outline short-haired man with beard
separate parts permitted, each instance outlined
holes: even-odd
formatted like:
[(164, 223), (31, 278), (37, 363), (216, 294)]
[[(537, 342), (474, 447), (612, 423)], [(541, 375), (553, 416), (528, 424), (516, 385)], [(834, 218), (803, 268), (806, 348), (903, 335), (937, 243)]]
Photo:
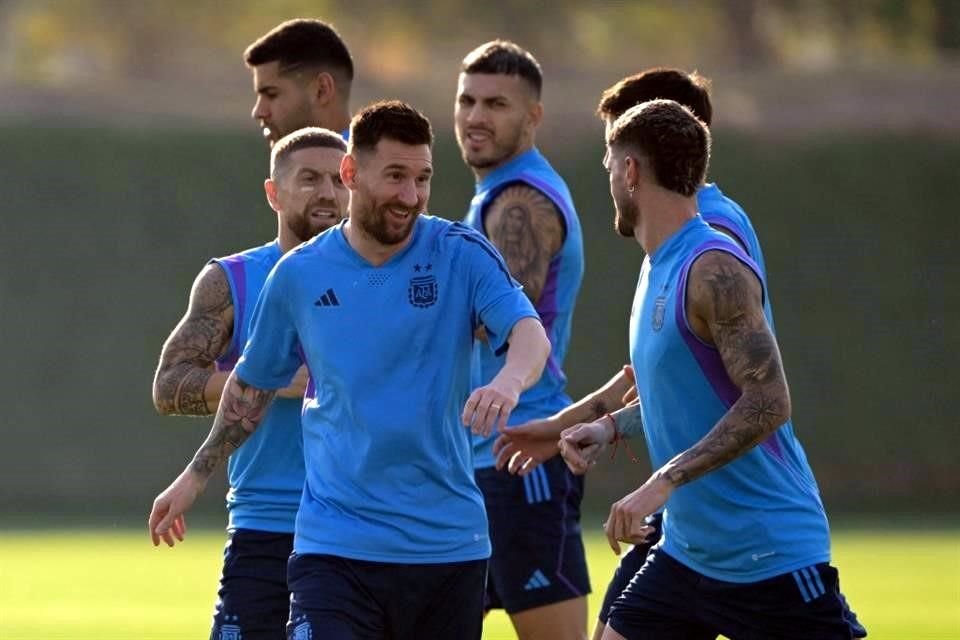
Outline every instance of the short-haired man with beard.
[[(574, 307), (584, 271), (582, 237), (578, 217), (567, 185), (535, 146), (535, 136), (544, 110), (540, 99), (542, 72), (533, 55), (515, 44), (500, 40), (485, 43), (468, 54), (462, 62), (455, 108), (456, 133), (464, 160), (476, 176), (476, 189), (465, 222), (488, 237), (500, 251), (511, 272), (537, 310), (550, 337), (551, 353), (541, 379), (521, 396), (507, 426), (552, 415), (572, 402), (565, 391), (566, 377), (562, 368), (569, 340)], [(487, 590), (487, 608), (505, 608), (521, 640), (581, 638), (585, 637), (589, 581), (579, 519), (583, 485), (557, 455), (523, 479), (496, 469), (492, 449), (495, 435), (473, 439), (477, 482), (484, 492), (493, 546)], [(475, 386), (486, 385), (503, 365), (503, 357), (484, 341), (482, 331), (474, 350)]]
[[(523, 391), (538, 380), (549, 351), (549, 342), (533, 308), (495, 250), (481, 235), (461, 224), (425, 215), (432, 175), (432, 130), (425, 116), (402, 102), (390, 101), (365, 107), (351, 122), (349, 152), (341, 164), (341, 177), (351, 193), (348, 220), (289, 253), (271, 272), (259, 300), (250, 339), (228, 383), (210, 434), (186, 470), (156, 499), (150, 519), (151, 536), (171, 544), (183, 533), (183, 516), (202, 491), (214, 469), (254, 434), (277, 389), (287, 384), (303, 357), (315, 384), (305, 400), (302, 418), (306, 477), (288, 572), (291, 600), (288, 638), (447, 638), (480, 639), (482, 622), (483, 590), (490, 547), (486, 514), (474, 479), (466, 424), (481, 435), (503, 426)], [(508, 354), (498, 377), (470, 392), (470, 362), (474, 333), (482, 323), (494, 348)]]
[[(198, 275), (192, 289), (187, 313), (164, 344), (153, 387), (154, 403), (161, 414), (209, 415), (216, 410), (229, 374), (250, 335), (254, 306), (268, 274), (284, 253), (340, 222), (347, 211), (348, 193), (338, 174), (347, 146), (339, 134), (321, 128), (307, 128), (284, 137), (272, 149), (270, 177), (264, 182), (267, 200), (277, 215), (278, 237), (264, 245), (211, 261)], [(305, 477), (300, 439), (300, 409), (307, 379), (306, 369), (302, 367), (289, 385), (280, 391), (263, 419), (263, 426), (244, 450), (231, 458), (228, 465), (229, 490), (227, 498), (229, 540), (226, 548), (211, 637), (215, 640), (231, 637), (283, 639), (289, 600), (285, 565), (293, 547), (293, 527)]]
[(283, 136), (303, 127), (318, 126), (344, 133), (350, 121), (349, 100), (354, 71), (351, 55), (343, 40), (332, 26), (322, 21), (313, 19), (296, 19), (283, 22), (251, 44), (244, 53), (244, 59), (253, 76), (254, 89), (257, 96), (251, 115), (259, 124), (268, 143), (272, 145)]
[(645, 253), (630, 319), (631, 362), (636, 378), (638, 402), (596, 421), (567, 429), (560, 438), (561, 453), (572, 468), (585, 471), (599, 448), (616, 439), (618, 432), (643, 433), (655, 472), (643, 485), (613, 505), (604, 529), (612, 549), (619, 553), (619, 542), (642, 542), (651, 532), (645, 518), (664, 508), (663, 537), (624, 592), (613, 602), (603, 640), (708, 638), (722, 634), (731, 639), (792, 638), (849, 639), (853, 634), (835, 569), (830, 564), (829, 527), (814, 477), (790, 424), (791, 400), (777, 344), (765, 314), (766, 284), (764, 274), (738, 243), (709, 226), (698, 211), (696, 194), (705, 177), (710, 155), (710, 131), (686, 108), (671, 100), (653, 100), (630, 108), (607, 128), (604, 164), (609, 173), (617, 234), (635, 239)]

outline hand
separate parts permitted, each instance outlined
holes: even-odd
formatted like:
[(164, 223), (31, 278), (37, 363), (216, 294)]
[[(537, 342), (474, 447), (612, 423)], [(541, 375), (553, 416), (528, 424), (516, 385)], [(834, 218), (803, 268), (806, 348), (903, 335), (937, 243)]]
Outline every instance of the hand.
[(176, 540), (183, 541), (186, 533), (186, 525), (184, 515), (192, 506), (196, 499), (205, 487), (205, 482), (200, 479), (188, 468), (164, 491), (155, 499), (148, 522), (148, 526), (154, 546), (158, 546), (161, 539), (170, 547), (174, 546)]
[(474, 332), (474, 338), (477, 340), (485, 343), (490, 342), (484, 325), (479, 325)]
[(293, 378), (288, 386), (277, 391), (277, 396), (284, 398), (302, 398), (305, 392), (309, 379), (309, 371), (305, 365), (302, 365), (296, 372)]
[(579, 424), (564, 430), (561, 434), (559, 444), (560, 452), (571, 471), (577, 475), (585, 474), (596, 462), (608, 444), (615, 438), (615, 426), (611, 418), (605, 416), (597, 421)]
[(520, 426), (511, 427), (502, 432), (493, 445), (493, 452), (496, 457), (496, 468), (501, 471), (505, 466), (509, 473), (526, 476), (541, 464), (559, 453), (558, 443), (560, 428), (552, 419), (532, 420)]
[(624, 407), (638, 403), (638, 395), (636, 385), (635, 373), (631, 365), (623, 365), (622, 371), (632, 384), (623, 395), (621, 400)]
[(505, 378), (498, 374), (488, 385), (475, 389), (469, 397), (465, 405), (462, 416), (463, 424), (471, 427), (473, 433), (484, 437), (489, 436), (495, 426), (500, 431), (504, 431), (508, 417), (518, 403), (522, 386), (519, 380)]
[(675, 487), (660, 473), (656, 473), (640, 487), (612, 505), (608, 520), (603, 526), (609, 545), (614, 552), (619, 555), (621, 551), (619, 541), (634, 544), (641, 544), (654, 531), (653, 527), (646, 525), (645, 518), (663, 507)]

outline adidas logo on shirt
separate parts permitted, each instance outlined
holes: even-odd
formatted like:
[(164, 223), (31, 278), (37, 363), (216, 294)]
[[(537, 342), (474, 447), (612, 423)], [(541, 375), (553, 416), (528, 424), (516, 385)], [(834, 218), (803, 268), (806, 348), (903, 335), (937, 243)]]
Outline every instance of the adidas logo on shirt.
[(315, 306), (329, 307), (330, 306), (340, 306), (340, 303), (332, 288), (330, 288), (315, 302)]
[(529, 591), (550, 586), (550, 582), (542, 572), (538, 568), (530, 577), (524, 587), (524, 590)]

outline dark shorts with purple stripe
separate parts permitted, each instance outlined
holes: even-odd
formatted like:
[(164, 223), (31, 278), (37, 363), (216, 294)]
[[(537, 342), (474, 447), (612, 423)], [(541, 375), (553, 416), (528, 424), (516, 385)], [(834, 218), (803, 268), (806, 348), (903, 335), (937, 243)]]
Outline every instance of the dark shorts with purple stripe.
[(654, 548), (647, 556), (646, 562), (621, 595), (611, 606), (608, 625), (629, 640), (713, 640), (719, 633), (733, 640), (844, 640), (865, 637), (866, 633), (849, 609), (840, 591), (837, 569), (826, 563), (813, 565), (796, 571), (753, 583), (734, 583), (712, 579), (692, 570), (662, 551)]
[(289, 612), (289, 592), (287, 584), (287, 563), (293, 548), (293, 534), (278, 533), (244, 529), (238, 529), (231, 534), (224, 551), (224, 560), (210, 640), (283, 640)]
[(580, 524), (580, 505), (583, 494), (583, 478), (572, 474), (560, 456), (555, 456), (523, 478), (492, 468), (476, 469), (476, 480), (483, 493), (489, 521), (492, 548), (487, 585), (486, 606), (487, 610), (502, 608), (510, 614), (583, 596), (591, 592)]
[(649, 551), (660, 539), (662, 535), (662, 513), (656, 513), (646, 518), (646, 525), (654, 527), (654, 531), (643, 544), (634, 545), (629, 551), (622, 556), (606, 591), (598, 616), (599, 620), (605, 624), (609, 617), (610, 609), (613, 603), (626, 588), (634, 576), (644, 564)]

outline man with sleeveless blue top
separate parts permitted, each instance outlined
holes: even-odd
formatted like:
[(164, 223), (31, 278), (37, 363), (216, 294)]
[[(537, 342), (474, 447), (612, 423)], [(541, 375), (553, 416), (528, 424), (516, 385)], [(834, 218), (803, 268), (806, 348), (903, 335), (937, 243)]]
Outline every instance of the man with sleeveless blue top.
[[(189, 310), (164, 345), (154, 385), (154, 397), (158, 410), (166, 414), (209, 415), (219, 401), (225, 383), (249, 336), (255, 304), (268, 273), (284, 253), (344, 219), (349, 195), (339, 178), (339, 167), (347, 146), (338, 134), (319, 128), (306, 128), (281, 139), (272, 150), (270, 178), (264, 183), (268, 202), (277, 214), (278, 237), (270, 243), (210, 262), (197, 277), (191, 292)], [(300, 411), (307, 378), (306, 367), (301, 367), (291, 384), (281, 391), (263, 421), (263, 426), (247, 446), (229, 460), (227, 502), (229, 535), (211, 637), (215, 640), (242, 632), (244, 638), (282, 638), (288, 612), (289, 593), (286, 583), (286, 563), (293, 546), (293, 525), (303, 486), (304, 471), (300, 429)]]
[[(476, 189), (465, 222), (490, 239), (538, 312), (547, 331), (552, 349), (541, 379), (523, 394), (507, 426), (550, 415), (569, 405), (563, 363), (569, 341), (574, 307), (584, 271), (582, 238), (579, 220), (567, 185), (535, 146), (535, 134), (544, 114), (540, 96), (543, 75), (533, 55), (511, 42), (497, 40), (481, 45), (467, 55), (462, 63), (455, 108), (455, 128), (464, 160), (476, 175)], [(579, 521), (583, 484), (557, 456), (526, 477), (518, 478), (497, 470), (491, 448), (496, 435), (474, 438), (474, 464), (488, 513), (493, 550), (490, 565), (487, 608), (505, 608), (521, 640), (583, 638), (586, 626), (586, 596), (590, 589)], [(480, 334), (474, 349), (474, 386), (482, 386), (492, 380), (504, 362)]]
[[(227, 382), (211, 432), (189, 466), (155, 501), (149, 522), (154, 543), (174, 544), (184, 531), (183, 516), (203, 490), (213, 470), (254, 435), (277, 390), (287, 384), (304, 358), (314, 383), (305, 400), (302, 417), (306, 477), (288, 570), (290, 601), (289, 639), (481, 638), (483, 591), (490, 545), (482, 496), (474, 481), (468, 427), (482, 435), (503, 427), (523, 391), (539, 380), (550, 346), (536, 313), (493, 246), (468, 226), (425, 215), (432, 174), (432, 132), (427, 118), (405, 103), (393, 101), (370, 105), (352, 119), (349, 150), (339, 174), (351, 192), (348, 220), (288, 253), (278, 262), (264, 284), (245, 351)], [(494, 350), (507, 353), (503, 368), (489, 384), (471, 391), (470, 366), (474, 332), (482, 325)]]
[(830, 557), (829, 527), (814, 478), (790, 423), (790, 396), (777, 345), (765, 314), (766, 281), (759, 267), (733, 239), (711, 228), (697, 212), (696, 190), (702, 183), (709, 160), (710, 136), (706, 126), (684, 107), (669, 100), (655, 100), (630, 108), (608, 128), (605, 165), (616, 210), (615, 228), (620, 235), (634, 238), (646, 253), (631, 313), (630, 328), (631, 363), (636, 377), (638, 402), (596, 421), (566, 430), (560, 440), (561, 453), (574, 470), (585, 471), (600, 448), (624, 433), (643, 433), (655, 472), (644, 484), (614, 505), (604, 526), (610, 546), (619, 553), (619, 542), (642, 542), (651, 531), (644, 518), (664, 508), (663, 535), (631, 582), (613, 603), (603, 639), (707, 639), (722, 634), (733, 640), (772, 638), (852, 638), (854, 633)]

